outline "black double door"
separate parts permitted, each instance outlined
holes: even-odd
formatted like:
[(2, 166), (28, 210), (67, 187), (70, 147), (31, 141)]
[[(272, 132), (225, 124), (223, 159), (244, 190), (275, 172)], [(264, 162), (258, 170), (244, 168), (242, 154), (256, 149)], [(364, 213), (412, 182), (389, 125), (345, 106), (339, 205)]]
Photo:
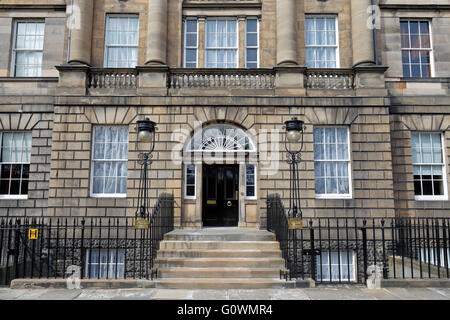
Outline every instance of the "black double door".
[(207, 227), (218, 227), (223, 226), (230, 227), (238, 225), (239, 201), (238, 202), (239, 192), (239, 169), (238, 165), (203, 165), (203, 172), (203, 225)]

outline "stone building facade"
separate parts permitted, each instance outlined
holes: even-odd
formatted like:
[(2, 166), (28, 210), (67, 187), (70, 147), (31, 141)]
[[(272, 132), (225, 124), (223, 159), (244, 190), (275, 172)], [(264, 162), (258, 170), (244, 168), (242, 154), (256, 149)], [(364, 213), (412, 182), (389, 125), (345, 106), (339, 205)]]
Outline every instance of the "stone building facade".
[[(450, 130), (449, 80), (450, 48), (448, 33), (450, 25), (450, 0), (431, 0), (426, 5), (416, 0), (377, 0), (374, 10), (377, 29), (370, 28), (371, 0), (245, 0), (241, 1), (191, 0), (85, 0), (11, 1), (0, 1), (0, 127), (1, 133), (32, 132), (28, 178), (22, 174), (20, 181), (28, 180), (28, 189), (18, 195), (11, 191), (13, 176), (2, 176), (9, 189), (0, 195), (0, 214), (11, 216), (135, 216), (137, 204), (140, 169), (136, 139), (136, 121), (147, 117), (157, 124), (156, 143), (150, 173), (150, 197), (153, 204), (161, 193), (173, 193), (176, 202), (175, 223), (177, 227), (203, 227), (207, 215), (216, 210), (208, 197), (208, 178), (214, 174), (213, 184), (221, 191), (224, 185), (213, 170), (231, 171), (233, 188), (223, 199), (232, 204), (238, 227), (264, 228), (266, 223), (266, 198), (278, 192), (288, 208), (290, 170), (285, 160), (283, 123), (295, 116), (305, 122), (304, 146), (300, 168), (301, 206), (305, 217), (356, 217), (447, 216), (450, 206), (448, 197)], [(126, 167), (112, 174), (97, 175), (94, 167), (99, 161), (94, 149), (106, 140), (95, 140), (95, 129), (102, 127), (126, 127), (126, 157), (119, 159)], [(19, 26), (21, 22), (44, 23), (43, 34), (31, 33), (35, 37), (42, 37), (40, 72), (19, 76)], [(226, 150), (216, 148), (190, 149), (200, 128), (205, 132), (224, 134), (222, 128), (230, 128), (250, 144)], [(102, 176), (105, 182), (113, 176), (116, 192), (95, 193), (95, 178)], [(322, 159), (317, 153), (322, 144), (342, 153), (342, 158)], [(346, 168), (320, 172), (320, 160), (337, 160)], [(112, 23), (121, 23), (132, 40), (110, 40), (109, 35), (123, 31)], [(423, 47), (404, 47), (407, 38), (411, 44), (418, 26)], [(127, 47), (128, 56), (111, 58), (115, 47)], [(215, 47), (208, 41), (226, 39), (234, 43)], [(421, 156), (427, 152), (434, 154), (430, 164)], [(321, 143), (320, 136), (327, 133), (328, 144)], [(228, 57), (221, 65), (218, 60), (221, 54)], [(256, 34), (256, 44), (251, 44), (251, 33)], [(228, 155), (233, 160), (224, 161), (222, 154)], [(345, 138), (337, 143), (339, 133)], [(210, 166), (212, 156), (217, 166)], [(322, 192), (328, 188), (337, 192)], [(420, 62), (413, 60), (418, 53)], [(10, 164), (2, 159), (2, 166)]]

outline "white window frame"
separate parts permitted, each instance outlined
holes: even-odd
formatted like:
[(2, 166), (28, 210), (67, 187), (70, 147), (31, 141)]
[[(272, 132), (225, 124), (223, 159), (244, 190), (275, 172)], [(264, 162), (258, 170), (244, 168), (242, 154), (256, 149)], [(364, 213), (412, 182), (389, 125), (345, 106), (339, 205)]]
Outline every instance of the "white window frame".
[[(43, 50), (17, 50), (16, 48), (17, 40), (18, 24), (21, 23), (43, 23), (44, 25), (44, 40), (42, 41), (45, 41), (45, 26), (46, 28), (45, 20), (41, 19), (19, 19), (14, 21), (13, 32), (13, 38), (11, 52), (10, 77), (25, 78), (36, 78), (34, 77), (30, 77), (16, 76), (16, 67), (17, 51), (25, 51), (42, 52), (42, 56), (44, 53), (44, 45), (42, 49)], [(37, 77), (42, 77), (42, 73), (43, 59), (41, 62), (41, 75)]]
[[(422, 48), (403, 48), (401, 43), (400, 42), (401, 50), (401, 54), (405, 51), (429, 51), (430, 53), (430, 77), (419, 77), (425, 79), (435, 77), (435, 63), (433, 45), (432, 23), (432, 19), (416, 19), (412, 18), (410, 19), (401, 19), (400, 22), (408, 22), (408, 27), (409, 25), (410, 26), (410, 22), (428, 22), (428, 26), (430, 38), (430, 46), (429, 50)], [(416, 78), (418, 77), (413, 77), (411, 76), (412, 72), (410, 63), (410, 76), (408, 77), (403, 74), (403, 58), (402, 61), (402, 77), (407, 78)], [(409, 38), (411, 37), (410, 28), (410, 27), (409, 27), (408, 32)], [(411, 40), (410, 42), (409, 40), (410, 44), (411, 46)], [(420, 29), (419, 27), (419, 31), (420, 33)], [(401, 30), (400, 33), (401, 35)]]
[[(91, 173), (90, 182), (90, 197), (93, 198), (126, 198), (127, 196), (127, 192), (125, 193), (94, 193), (94, 162), (98, 161), (111, 162), (121, 162), (126, 161), (128, 166), (128, 158), (127, 160), (115, 159), (103, 159), (105, 160), (94, 159), (94, 148), (95, 142), (94, 129), (93, 127), (91, 135), (92, 136), (91, 147), (91, 170), (90, 175)], [(108, 127), (112, 127), (115, 125), (98, 125), (95, 127), (101, 127), (99, 126)], [(128, 141), (129, 139), (129, 131), (128, 133)], [(128, 176), (128, 168), (127, 170), (127, 174)], [(127, 143), (128, 143), (129, 146), (129, 140)], [(128, 181), (128, 177), (127, 176), (127, 181)], [(127, 190), (128, 192), (128, 187)]]
[[(305, 59), (306, 59), (306, 52), (307, 48), (336, 48), (336, 67), (334, 68), (340, 68), (340, 56), (339, 23), (339, 16), (336, 14), (329, 14), (321, 15), (311, 14), (307, 14), (305, 17), (305, 25), (306, 23), (306, 19), (309, 18), (329, 18), (334, 17), (335, 21), (335, 27), (336, 45), (330, 46), (332, 45), (307, 45), (306, 42), (306, 26), (305, 29)], [(327, 69), (335, 69), (333, 68), (324, 68)], [(305, 60), (305, 64), (307, 65), (307, 61)], [(309, 68), (312, 69), (317, 69), (315, 68)], [(320, 69), (324, 69), (322, 68), (317, 68)], [(317, 32), (316, 29), (315, 32)]]
[[(117, 68), (115, 67), (108, 67), (108, 48), (115, 47), (123, 47), (136, 48), (137, 50), (137, 57), (139, 60), (139, 39), (140, 33), (139, 35), (140, 18), (139, 14), (121, 14), (114, 13), (110, 14), (107, 14), (106, 17), (105, 27), (104, 38), (104, 63), (103, 61), (104, 68)], [(109, 24), (109, 20), (111, 17), (128, 18), (137, 18), (138, 20), (138, 24), (137, 37), (138, 41), (137, 45), (108, 45), (107, 42), (107, 33)], [(125, 67), (116, 67), (119, 68), (127, 68)], [(135, 64), (138, 64), (138, 60), (137, 63)]]
[[(188, 163), (190, 164), (185, 164), (184, 173), (184, 182), (185, 180), (184, 187), (184, 198), (188, 200), (195, 200), (196, 198), (197, 192), (197, 165), (192, 163)], [(187, 172), (188, 166), (194, 166), (194, 195), (192, 196), (187, 195), (187, 187), (193, 185), (188, 185), (187, 182)]]
[[(349, 194), (333, 194), (329, 193), (325, 194), (319, 194), (315, 193), (315, 199), (353, 199), (352, 173), (352, 162), (351, 153), (352, 155), (351, 146), (350, 135), (351, 131), (349, 126), (316, 126), (313, 130), (316, 128), (338, 128), (338, 127), (347, 129), (347, 134), (348, 156), (348, 172), (349, 190)], [(314, 160), (314, 164), (316, 162), (345, 162), (342, 160)], [(314, 181), (316, 181), (316, 177), (314, 175)], [(313, 146), (316, 144), (313, 140)], [(325, 182), (326, 184), (326, 177)], [(325, 150), (326, 153), (326, 147)]]
[[(186, 58), (187, 54), (186, 54), (188, 49), (195, 49), (196, 51), (196, 65), (194, 68), (198, 68), (199, 54), (199, 26), (198, 19), (195, 17), (189, 17), (184, 20), (184, 46), (183, 65), (186, 69), (187, 68), (186, 63), (187, 62)], [(195, 47), (187, 46), (186, 37), (187, 39), (187, 31), (186, 22), (190, 20), (191, 21), (196, 21), (197, 26), (196, 37), (196, 45)]]
[[(245, 164), (245, 199), (248, 200), (257, 200), (257, 168), (256, 164), (252, 163), (247, 163), (249, 164)], [(253, 173), (254, 179), (254, 186), (253, 184), (254, 190), (254, 196), (248, 196), (247, 193), (247, 167), (248, 165), (252, 165), (254, 169), (254, 175)]]
[[(207, 51), (210, 50), (236, 50), (236, 67), (234, 68), (225, 68), (228, 69), (232, 69), (239, 68), (239, 55), (240, 51), (239, 46), (240, 43), (239, 38), (239, 26), (238, 19), (235, 17), (209, 17), (205, 19), (205, 23), (204, 50), (204, 64), (205, 68), (209, 68), (214, 69), (213, 67), (207, 67)], [(207, 44), (208, 36), (207, 27), (208, 21), (213, 21), (215, 20), (231, 20), (236, 21), (236, 47), (232, 48), (222, 47), (208, 48)]]
[[(245, 67), (248, 68), (247, 51), (247, 49), (257, 49), (257, 65), (256, 69), (260, 67), (260, 22), (258, 17), (247, 17), (245, 21)], [(247, 21), (249, 20), (256, 20), (257, 24), (257, 32), (256, 30), (257, 36), (257, 43), (256, 47), (254, 46), (248, 46), (247, 38), (248, 34), (247, 29)]]
[[(28, 187), (28, 191), (26, 195), (10, 195), (12, 194), (4, 195), (0, 194), (0, 200), (24, 200), (28, 199), (29, 185)], [(1, 131), (0, 134), (0, 152), (1, 154), (3, 148), (2, 144), (3, 140), (3, 134), (6, 133), (26, 133), (30, 131)], [(24, 165), (28, 164), (31, 168), (31, 161), (29, 162), (0, 162), (0, 169), (3, 164), (8, 164), (6, 165), (13, 164), (17, 164)], [(22, 184), (22, 180), (21, 178), (19, 188), (21, 191)], [(30, 183), (30, 176), (28, 179), (28, 183)], [(31, 149), (30, 151), (30, 159), (31, 157)]]
[[(448, 200), (448, 189), (447, 172), (446, 168), (447, 166), (446, 162), (446, 158), (445, 135), (441, 132), (427, 132), (417, 131), (413, 133), (419, 133), (419, 138), (421, 134), (440, 134), (441, 140), (442, 153), (443, 163), (441, 164), (442, 168), (443, 179), (442, 184), (443, 182), (444, 195), (415, 195), (415, 201), (443, 201)], [(412, 166), (427, 166), (439, 166), (439, 164), (417, 163), (412, 162)], [(412, 147), (411, 143), (411, 149), (413, 153)], [(414, 177), (413, 178), (413, 184), (414, 182)], [(414, 171), (412, 175), (414, 176)], [(415, 193), (415, 188), (414, 191)]]
[[(349, 282), (356, 282), (357, 272), (357, 265), (356, 252), (353, 250), (340, 250), (339, 254), (346, 252), (350, 257), (349, 261), (351, 266), (353, 267), (353, 277), (343, 278), (341, 273), (341, 278), (336, 280), (332, 278), (334, 275), (331, 271), (331, 267), (339, 264), (329, 264), (331, 263), (326, 264), (320, 263), (323, 261), (322, 254), (326, 254), (330, 260), (329, 252), (338, 254), (338, 250), (322, 250), (321, 254), (316, 256), (316, 276), (319, 281), (319, 270), (321, 276), (320, 281), (323, 282), (335, 283), (342, 282), (344, 283)], [(341, 271), (344, 268), (348, 269), (347, 260), (340, 257), (340, 265), (339, 267)], [(323, 269), (322, 266), (327, 266), (330, 268), (329, 271), (328, 278), (323, 278), (324, 274), (322, 272)], [(342, 263), (345, 262), (345, 264)]]
[[(99, 251), (100, 261), (100, 275), (98, 273), (98, 278), (102, 279), (106, 279), (106, 272), (108, 272), (108, 279), (112, 279), (116, 278), (116, 272), (117, 272), (117, 279), (123, 279), (126, 271), (125, 269), (125, 255), (126, 253), (124, 249), (109, 249), (109, 253), (110, 257), (115, 258), (116, 262), (118, 258), (122, 256), (124, 259), (123, 261), (117, 261), (117, 270), (114, 272), (112, 272), (116, 266), (116, 263), (109, 261), (109, 264), (101, 262), (102, 260), (102, 254), (108, 255), (108, 249), (100, 248), (102, 249), (94, 248), (92, 249), (86, 249), (85, 268), (84, 273), (85, 271), (85, 278), (89, 279), (89, 271), (92, 267), (98, 269), (98, 261), (90, 261), (91, 251)], [(117, 271), (121, 265), (122, 267), (123, 273), (120, 277)], [(95, 280), (96, 277), (92, 275), (91, 271), (90, 278)], [(104, 276), (101, 276), (103, 269), (101, 268), (105, 268)], [(106, 270), (109, 266), (109, 272)], [(123, 254), (119, 253), (123, 252)]]

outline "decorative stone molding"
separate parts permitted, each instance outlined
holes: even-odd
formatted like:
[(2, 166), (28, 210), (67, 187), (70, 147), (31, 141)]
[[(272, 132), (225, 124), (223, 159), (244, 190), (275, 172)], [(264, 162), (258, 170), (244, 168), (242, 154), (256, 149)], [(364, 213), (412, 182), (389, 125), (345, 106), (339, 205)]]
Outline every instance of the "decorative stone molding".
[(237, 124), (245, 129), (249, 129), (255, 125), (255, 119), (254, 115), (249, 115), (249, 107), (194, 107), (194, 115), (197, 121), (204, 123), (210, 123), (219, 120), (228, 121), (226, 122)]
[(400, 121), (411, 131), (446, 131), (450, 129), (450, 115), (436, 114), (431, 115), (421, 114), (405, 114), (398, 116)]
[(350, 125), (355, 122), (358, 117), (358, 112), (357, 108), (347, 108), (343, 107), (335, 108), (317, 108), (305, 107), (305, 117), (310, 121), (308, 122), (313, 124), (328, 125)]
[(42, 119), (42, 115), (39, 113), (8, 113), (6, 114), (0, 114), (0, 129), (5, 131), (12, 130), (10, 131), (21, 130), (32, 130)]
[(123, 124), (128, 125), (134, 121), (138, 114), (136, 108), (132, 107), (84, 107), (84, 114), (88, 121), (92, 124)]

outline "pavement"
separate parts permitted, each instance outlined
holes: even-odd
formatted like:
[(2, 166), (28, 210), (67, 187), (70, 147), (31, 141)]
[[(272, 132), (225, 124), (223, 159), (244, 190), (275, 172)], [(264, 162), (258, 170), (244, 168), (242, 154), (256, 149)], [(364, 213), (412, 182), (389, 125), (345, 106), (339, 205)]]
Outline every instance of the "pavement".
[(65, 289), (20, 289), (0, 288), (0, 300), (450, 300), (450, 288), (393, 288), (371, 289), (361, 286), (322, 286), (317, 288), (293, 289), (267, 289), (245, 290), (232, 289), (224, 290), (191, 290), (169, 289), (88, 289), (75, 290)]

